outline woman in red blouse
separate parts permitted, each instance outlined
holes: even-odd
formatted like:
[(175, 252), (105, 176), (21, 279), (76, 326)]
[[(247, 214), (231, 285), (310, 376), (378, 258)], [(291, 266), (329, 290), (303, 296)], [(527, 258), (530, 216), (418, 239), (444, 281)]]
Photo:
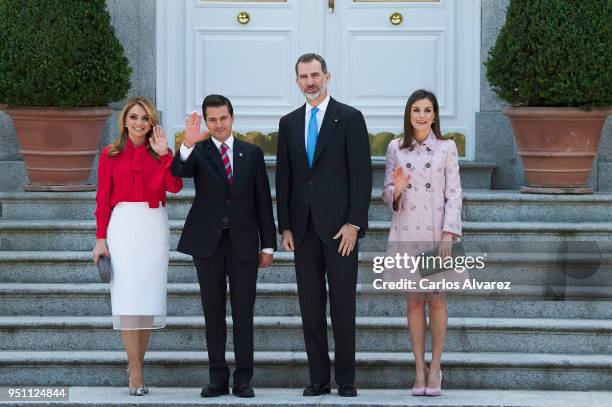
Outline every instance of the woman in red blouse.
[(164, 132), (159, 123), (156, 109), (148, 99), (139, 96), (130, 99), (122, 111), (119, 119), (120, 135), (112, 144), (104, 148), (99, 157), (96, 216), (97, 228), (93, 258), (96, 265), (100, 255), (109, 256), (113, 271), (110, 285), (113, 322), (113, 327), (121, 331), (128, 358), (129, 389), (131, 395), (142, 395), (148, 391), (144, 384), (143, 363), (151, 329), (165, 327), (167, 276), (170, 232), (166, 208), (166, 191), (177, 193), (182, 187), (182, 180), (170, 174), (170, 167), (173, 157)]

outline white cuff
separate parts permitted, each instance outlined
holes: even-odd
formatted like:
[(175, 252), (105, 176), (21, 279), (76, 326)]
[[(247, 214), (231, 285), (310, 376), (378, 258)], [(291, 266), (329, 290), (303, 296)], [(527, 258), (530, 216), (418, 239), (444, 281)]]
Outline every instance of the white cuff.
[(263, 248), (261, 251), (264, 253), (270, 254), (274, 254), (274, 249), (272, 248)]
[(194, 148), (194, 146), (191, 147), (187, 147), (184, 143), (182, 143), (179, 151), (180, 155), (180, 159), (183, 161), (185, 161), (188, 159)]

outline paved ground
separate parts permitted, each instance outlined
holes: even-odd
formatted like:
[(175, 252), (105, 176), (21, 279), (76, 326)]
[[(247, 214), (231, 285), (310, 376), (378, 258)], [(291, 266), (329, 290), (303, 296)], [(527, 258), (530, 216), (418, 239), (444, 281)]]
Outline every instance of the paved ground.
[[(135, 397), (127, 395), (127, 388), (103, 387), (70, 387), (70, 400), (66, 402), (47, 402), (47, 405), (94, 406), (112, 405), (167, 406), (178, 405), (183, 407), (192, 405), (233, 406), (245, 405), (266, 407), (299, 405), (300, 407), (313, 406), (441, 406), (466, 407), (470, 406), (547, 407), (612, 407), (612, 392), (588, 392), (477, 390), (444, 390), (442, 397), (412, 397), (407, 390), (360, 390), (358, 398), (341, 398), (335, 394), (309, 398), (301, 397), (301, 389), (255, 389), (256, 397), (252, 399), (241, 399), (230, 395), (212, 399), (204, 399), (199, 396), (200, 388), (151, 388), (148, 395), (141, 397)], [(35, 403), (0, 402), (0, 404), (22, 406)]]

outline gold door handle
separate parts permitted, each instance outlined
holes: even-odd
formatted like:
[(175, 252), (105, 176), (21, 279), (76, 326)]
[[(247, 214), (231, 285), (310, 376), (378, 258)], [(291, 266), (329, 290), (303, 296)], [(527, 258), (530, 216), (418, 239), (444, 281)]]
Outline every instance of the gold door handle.
[(390, 17), (389, 19), (392, 24), (395, 25), (399, 25), (403, 22), (403, 18), (402, 14), (398, 12), (394, 12)]
[(335, 1), (333, 0), (328, 0), (328, 8), (330, 13), (334, 13), (335, 5)]
[(245, 11), (241, 11), (237, 16), (237, 20), (240, 24), (245, 25), (249, 23), (250, 21), (250, 17), (249, 13)]

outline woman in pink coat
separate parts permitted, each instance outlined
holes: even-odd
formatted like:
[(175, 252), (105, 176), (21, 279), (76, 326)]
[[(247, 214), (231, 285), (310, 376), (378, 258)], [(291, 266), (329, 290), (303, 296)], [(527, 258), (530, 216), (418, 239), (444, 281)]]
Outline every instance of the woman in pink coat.
[[(451, 254), (452, 242), (461, 236), (461, 211), (462, 201), (457, 148), (453, 140), (442, 140), (438, 103), (434, 94), (424, 90), (417, 90), (409, 97), (405, 110), (403, 139), (395, 139), (388, 145), (383, 193), (383, 200), (391, 206), (393, 214), (389, 237), (389, 245), (400, 247), (409, 255), (414, 256), (438, 246), (442, 259)], [(437, 396), (441, 394), (442, 374), (440, 364), (448, 318), (446, 295), (444, 291), (424, 289), (410, 290), (407, 299), (409, 329), (415, 361), (416, 377), (412, 391), (413, 395)], [(429, 322), (432, 341), (432, 358), (429, 369), (425, 363), (426, 302), (429, 307)], [(463, 281), (465, 276), (452, 270), (426, 277), (428, 281)], [(411, 276), (418, 283), (422, 278), (416, 269)]]

